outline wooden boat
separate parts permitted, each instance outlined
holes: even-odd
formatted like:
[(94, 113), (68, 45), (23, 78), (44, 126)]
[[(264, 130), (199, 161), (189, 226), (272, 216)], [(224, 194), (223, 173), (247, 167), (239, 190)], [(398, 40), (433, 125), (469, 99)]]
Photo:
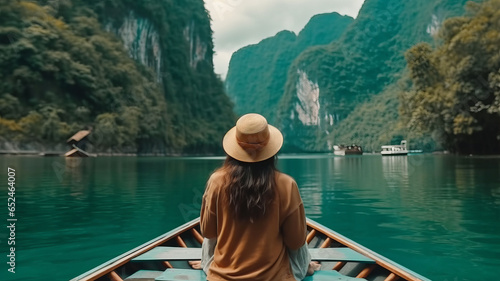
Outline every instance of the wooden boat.
[[(86, 281), (90, 280), (107, 281), (141, 281), (192, 280), (205, 280), (205, 275), (202, 270), (191, 269), (189, 261), (201, 259), (201, 244), (203, 239), (199, 231), (199, 217), (109, 261), (71, 280), (72, 281)], [(306, 277), (306, 281), (334, 280), (338, 281), (347, 280), (355, 281), (359, 280), (376, 281), (382, 280), (391, 281), (397, 280), (402, 281), (430, 281), (430, 280), (374, 252), (330, 229), (308, 218), (307, 222), (308, 230), (307, 240), (313, 260), (321, 261), (321, 270), (310, 276)]]
[(344, 156), (347, 155), (361, 155), (363, 154), (363, 150), (362, 147), (354, 144), (352, 145), (334, 145), (333, 147), (334, 155)]

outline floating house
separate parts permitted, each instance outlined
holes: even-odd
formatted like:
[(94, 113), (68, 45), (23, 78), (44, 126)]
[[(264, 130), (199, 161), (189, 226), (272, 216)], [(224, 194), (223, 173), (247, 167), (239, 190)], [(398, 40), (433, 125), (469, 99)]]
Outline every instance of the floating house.
[(88, 139), (87, 138), (91, 131), (89, 130), (82, 130), (77, 133), (67, 140), (68, 145), (71, 147), (71, 150), (66, 153), (65, 156), (68, 157), (89, 157), (89, 155), (85, 150)]
[(88, 140), (87, 137), (90, 133), (92, 131), (88, 130), (82, 130), (78, 132), (77, 133), (67, 140), (68, 145), (72, 146), (75, 145), (81, 149), (85, 149), (86, 148), (86, 144)]

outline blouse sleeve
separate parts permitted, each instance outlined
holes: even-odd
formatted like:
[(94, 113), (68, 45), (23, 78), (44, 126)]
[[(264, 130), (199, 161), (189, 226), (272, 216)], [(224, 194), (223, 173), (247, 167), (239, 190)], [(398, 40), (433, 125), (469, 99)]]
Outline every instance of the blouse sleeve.
[(292, 250), (296, 250), (303, 246), (305, 242), (307, 230), (305, 212), (302, 200), (296, 183), (293, 180), (290, 197), (289, 198), (290, 202), (289, 206), (290, 208), (288, 214), (284, 220), (282, 226), (282, 230), (285, 244), (288, 248)]
[(207, 186), (205, 192), (203, 196), (200, 217), (200, 223), (201, 233), (204, 237), (209, 238), (216, 238), (217, 234), (217, 219), (216, 215), (217, 203), (217, 197), (214, 193), (215, 190), (213, 182), (212, 177), (207, 181)]

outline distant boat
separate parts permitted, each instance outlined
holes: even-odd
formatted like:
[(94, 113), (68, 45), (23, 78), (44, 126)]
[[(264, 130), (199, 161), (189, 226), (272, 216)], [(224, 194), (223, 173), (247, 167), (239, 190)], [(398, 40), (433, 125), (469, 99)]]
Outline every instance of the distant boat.
[[(197, 218), (148, 242), (129, 251), (69, 281), (146, 281), (187, 280), (202, 281), (206, 280), (206, 274), (201, 270), (191, 268), (189, 261), (200, 260), (202, 255), (201, 250), (203, 239), (200, 233), (200, 220)], [(308, 218), (307, 223), (308, 234), (306, 240), (308, 244), (312, 260), (322, 262), (322, 268), (313, 275), (306, 277), (304, 281), (327, 280), (389, 281), (431, 281), (424, 277), (324, 226)], [(97, 256), (100, 249), (94, 249)], [(246, 241), (251, 244), (254, 241)]]
[(407, 143), (406, 140), (402, 140), (400, 145), (385, 145), (381, 147), (382, 149), (381, 153), (383, 157), (384, 156), (391, 156), (402, 155), (406, 155), (408, 154), (407, 145), (406, 147)]
[(354, 144), (352, 145), (347, 145), (349, 146), (341, 145), (333, 145), (334, 155), (344, 156), (347, 155), (361, 155), (363, 154), (363, 150), (362, 147)]

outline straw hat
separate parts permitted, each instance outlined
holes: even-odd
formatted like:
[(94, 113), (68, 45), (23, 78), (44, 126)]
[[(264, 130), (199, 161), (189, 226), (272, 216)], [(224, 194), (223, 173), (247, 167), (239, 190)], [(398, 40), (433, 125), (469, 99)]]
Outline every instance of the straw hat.
[(283, 137), (280, 131), (276, 128), (268, 124), (266, 119), (262, 115), (251, 113), (252, 114), (247, 114), (238, 119), (236, 126), (229, 130), (223, 138), (223, 148), (228, 155), (242, 162), (259, 162), (274, 156), (280, 149), (283, 143)]

